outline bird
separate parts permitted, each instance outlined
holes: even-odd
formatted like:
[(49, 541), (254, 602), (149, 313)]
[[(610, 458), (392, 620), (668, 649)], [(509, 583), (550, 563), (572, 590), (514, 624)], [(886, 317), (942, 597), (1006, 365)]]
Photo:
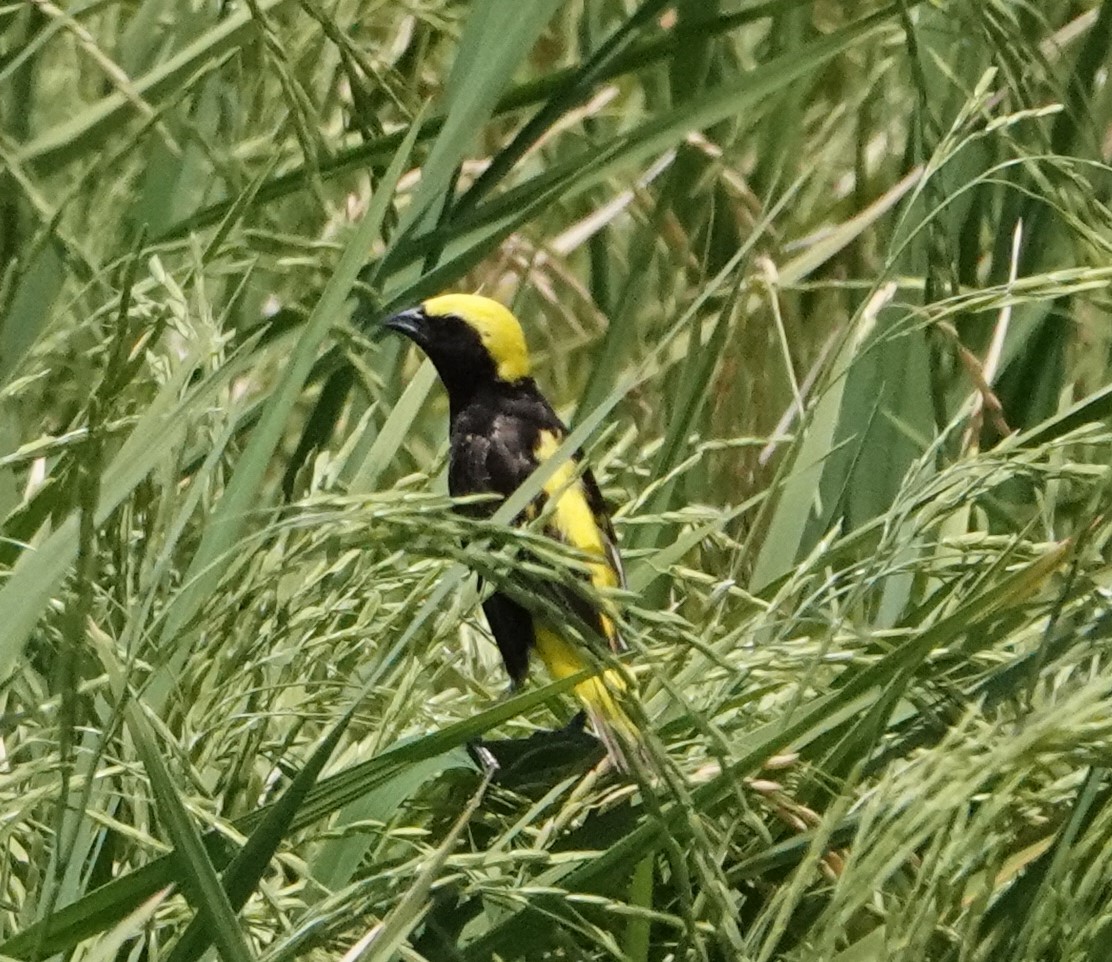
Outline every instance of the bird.
[[(390, 316), (384, 326), (411, 339), (430, 359), (449, 397), (449, 492), (454, 497), (485, 494), (496, 497), (460, 504), (458, 510), (488, 516), (544, 462), (554, 456), (569, 432), (535, 382), (522, 325), (510, 310), (494, 299), (475, 294), (446, 293)], [(531, 654), (536, 654), (554, 679), (561, 680), (598, 664), (582, 640), (597, 638), (614, 654), (626, 650), (611, 604), (605, 600), (592, 602), (573, 589), (553, 582), (543, 587), (570, 616), (565, 624), (555, 624), (551, 612), (537, 613), (497, 587), (481, 604), (514, 691), (525, 681)], [(535, 500), (514, 520), (517, 525), (539, 517), (542, 533), (578, 551), (585, 559), (583, 576), (599, 592), (626, 586), (616, 536), (595, 477), (576, 452), (549, 476)], [(614, 765), (621, 771), (629, 771), (629, 748), (638, 743), (637, 728), (621, 705), (628, 693), (623, 675), (612, 666), (575, 685), (574, 692)], [(578, 639), (567, 628), (574, 619), (589, 629)]]

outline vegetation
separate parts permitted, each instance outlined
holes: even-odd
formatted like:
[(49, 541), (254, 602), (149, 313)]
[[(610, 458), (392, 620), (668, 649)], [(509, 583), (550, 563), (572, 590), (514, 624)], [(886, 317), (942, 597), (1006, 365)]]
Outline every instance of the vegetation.
[[(1112, 726), (1109, 310), (1112, 2), (701, 0), (362, 3), (355, 0), (137, 1), (63, 4), (34, 0), (0, 6), (0, 565), (0, 955), (11, 959), (128, 960), (457, 959), (1017, 960), (1102, 958), (1112, 936)], [(534, 683), (511, 697), (480, 614), (473, 573), (568, 565), (530, 532), (457, 516), (444, 492), (446, 402), (427, 363), (376, 326), (387, 312), (444, 289), (481, 290), (512, 305), (527, 327), (542, 384), (585, 444), (613, 509), (630, 576), (623, 614), (650, 747), (633, 779), (597, 767), (575, 739), (518, 741), (571, 718), (568, 684)], [(477, 738), (521, 753), (491, 778), (466, 750)]]

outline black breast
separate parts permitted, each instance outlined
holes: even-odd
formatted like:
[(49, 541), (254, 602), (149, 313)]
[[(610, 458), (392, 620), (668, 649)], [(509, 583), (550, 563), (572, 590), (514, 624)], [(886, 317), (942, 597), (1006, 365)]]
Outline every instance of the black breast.
[[(501, 390), (478, 395), (452, 415), (450, 447), (449, 488), (453, 496), (492, 492), (507, 497), (526, 479), (536, 466), (534, 452), (540, 430), (552, 430), (562, 434), (566, 430), (530, 379), (519, 384), (502, 386)], [(484, 514), (490, 514), (496, 505), (492, 503), (479, 509)]]

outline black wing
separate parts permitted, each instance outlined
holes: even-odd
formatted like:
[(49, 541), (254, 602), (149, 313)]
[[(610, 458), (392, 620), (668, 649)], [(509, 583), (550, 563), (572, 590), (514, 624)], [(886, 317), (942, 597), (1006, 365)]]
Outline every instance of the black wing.
[[(453, 495), (492, 493), (506, 497), (516, 490), (566, 435), (566, 429), (544, 401), (540, 399), (499, 413), (469, 412), (454, 424), (448, 485)], [(552, 495), (558, 499), (543, 528), (547, 535), (581, 550), (601, 549), (602, 557), (590, 579), (598, 589), (626, 584), (613, 531), (597, 483), (589, 470), (578, 476), (574, 464), (554, 478), (522, 515), (532, 518), (542, 511)], [(503, 592), (497, 592), (483, 606), (508, 672), (515, 683), (524, 674), (528, 650), (533, 641), (532, 620), (528, 610)], [(613, 620), (575, 590), (548, 581), (542, 585), (522, 585), (521, 589), (542, 594), (600, 636), (616, 651), (624, 647)], [(585, 502), (597, 536), (597, 546), (587, 545), (576, 533), (561, 525), (561, 510), (579, 501)], [(461, 509), (480, 516), (490, 515), (497, 506), (496, 502), (479, 504)]]

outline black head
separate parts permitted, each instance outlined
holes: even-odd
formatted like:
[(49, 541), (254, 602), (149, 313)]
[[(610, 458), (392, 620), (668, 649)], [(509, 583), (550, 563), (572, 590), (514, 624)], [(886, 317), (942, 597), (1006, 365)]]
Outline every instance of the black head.
[(454, 402), (461, 400), (487, 384), (514, 384), (530, 376), (530, 362), (521, 326), (511, 312), (497, 302), (481, 296), (449, 294), (434, 298), (388, 319), (384, 325), (407, 336), (427, 353)]

